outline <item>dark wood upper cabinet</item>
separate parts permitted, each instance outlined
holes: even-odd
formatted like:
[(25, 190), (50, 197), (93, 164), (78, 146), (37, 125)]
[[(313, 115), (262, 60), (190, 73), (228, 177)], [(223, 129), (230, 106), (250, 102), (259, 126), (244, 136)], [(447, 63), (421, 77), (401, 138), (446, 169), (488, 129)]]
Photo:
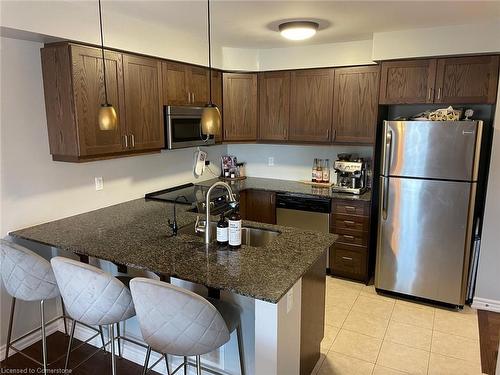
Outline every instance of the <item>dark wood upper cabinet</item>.
[(474, 103), (494, 104), (496, 100), (497, 85), (499, 66), (499, 56), (475, 56), (473, 57), (463, 57), (439, 59), (437, 65), (435, 103), (465, 104)]
[(172, 105), (184, 105), (189, 104), (189, 97), (187, 83), (187, 65), (173, 62), (162, 62), (162, 76), (163, 96), (165, 104)]
[(313, 69), (309, 70), (292, 71), (291, 76), (291, 100), (289, 139), (293, 141), (312, 142), (329, 142), (331, 138), (333, 96), (334, 80), (334, 69)]
[(104, 77), (101, 51), (95, 48), (71, 46), (70, 50), (72, 65), (74, 101), (78, 124), (79, 146), (81, 156), (100, 155), (123, 151), (123, 137), (126, 133), (126, 124), (124, 102), (123, 71), (122, 54), (108, 51), (105, 52), (107, 90), (109, 103), (113, 105), (118, 114), (118, 126), (116, 130), (103, 131), (99, 129), (98, 120), (99, 107), (105, 102), (103, 81)]
[(128, 143), (128, 147), (134, 150), (138, 150), (159, 149), (164, 147), (163, 105), (161, 85), (161, 62), (155, 59), (129, 55), (123, 55), (124, 75), (126, 120), (129, 136)]
[[(222, 118), (223, 110), (222, 86), (222, 72), (217, 70), (212, 70), (212, 102), (219, 108)], [(222, 142), (223, 138), (223, 127), (222, 130), (222, 134), (216, 135), (215, 139), (217, 143)]]
[(223, 106), (224, 141), (247, 141), (256, 140), (257, 136), (257, 74), (251, 73), (245, 73), (241, 74), (235, 73), (223, 73)]
[(240, 213), (243, 219), (270, 224), (276, 224), (276, 216), (275, 193), (261, 190), (245, 190), (240, 198)]
[(436, 59), (428, 59), (426, 60), (389, 61), (381, 63), (380, 97), (379, 104), (406, 104), (429, 103), (433, 102), (436, 65)]
[(165, 104), (172, 105), (187, 105), (202, 106), (208, 103), (209, 99), (209, 72), (207, 68), (199, 67), (186, 64), (171, 62), (163, 62), (162, 67), (163, 94)]
[(363, 143), (372, 144), (375, 140), (375, 130), (377, 122), (379, 85), (379, 66), (365, 66), (367, 67), (341, 68), (335, 70), (334, 102), (333, 109), (333, 132), (332, 141), (342, 143)]
[(209, 73), (208, 69), (199, 67), (190, 66), (188, 69), (188, 88), (191, 95), (191, 104), (196, 105), (203, 106), (207, 104), (209, 100)]
[(265, 73), (259, 73), (258, 79), (259, 87), (259, 140), (275, 140), (282, 141), (288, 139), (288, 134), (290, 114), (290, 72), (267, 72)]

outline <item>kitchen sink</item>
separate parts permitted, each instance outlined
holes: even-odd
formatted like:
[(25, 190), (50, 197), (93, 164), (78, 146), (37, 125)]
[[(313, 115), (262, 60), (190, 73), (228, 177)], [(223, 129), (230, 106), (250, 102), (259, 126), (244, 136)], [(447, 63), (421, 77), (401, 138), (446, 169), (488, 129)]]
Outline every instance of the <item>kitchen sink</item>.
[[(242, 245), (246, 245), (254, 247), (262, 247), (268, 244), (281, 234), (280, 232), (276, 231), (257, 228), (249, 227), (242, 227)], [(203, 232), (195, 233), (195, 227), (192, 223), (183, 227), (179, 228), (178, 234), (191, 235), (201, 237), (205, 237)], [(210, 222), (211, 237), (215, 243), (216, 240), (216, 228), (217, 222)]]

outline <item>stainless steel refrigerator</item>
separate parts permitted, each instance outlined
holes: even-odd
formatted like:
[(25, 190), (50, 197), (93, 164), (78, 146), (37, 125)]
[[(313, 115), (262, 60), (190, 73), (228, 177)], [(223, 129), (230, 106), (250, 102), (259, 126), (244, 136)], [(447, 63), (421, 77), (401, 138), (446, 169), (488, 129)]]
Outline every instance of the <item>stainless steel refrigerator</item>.
[(436, 122), (432, 121), (385, 121), (383, 133), (379, 202), (379, 216), (375, 281), (375, 288), (462, 306), (465, 301), (473, 225), (474, 209), (483, 123), (479, 121)]

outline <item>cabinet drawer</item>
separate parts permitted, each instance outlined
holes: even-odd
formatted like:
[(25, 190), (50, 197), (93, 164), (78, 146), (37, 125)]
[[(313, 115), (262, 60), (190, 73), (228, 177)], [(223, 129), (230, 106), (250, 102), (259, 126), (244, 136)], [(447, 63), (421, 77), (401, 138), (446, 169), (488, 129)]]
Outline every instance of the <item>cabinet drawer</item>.
[(333, 200), (333, 214), (340, 214), (353, 215), (369, 217), (370, 206), (364, 202), (354, 201), (343, 201)]
[(333, 253), (333, 257), (330, 258), (330, 267), (335, 274), (346, 276), (364, 277), (366, 270), (366, 254), (356, 251), (349, 250), (348, 248), (340, 247), (337, 245), (332, 246)]
[(369, 218), (365, 217), (347, 215), (339, 214), (334, 214), (333, 217), (332, 224), (333, 232), (336, 233), (340, 229), (348, 229), (360, 231), (369, 231)]
[(342, 243), (350, 245), (367, 246), (369, 237), (368, 232), (364, 232), (350, 229), (342, 228), (338, 228), (332, 232), (339, 236), (337, 240), (338, 243)]

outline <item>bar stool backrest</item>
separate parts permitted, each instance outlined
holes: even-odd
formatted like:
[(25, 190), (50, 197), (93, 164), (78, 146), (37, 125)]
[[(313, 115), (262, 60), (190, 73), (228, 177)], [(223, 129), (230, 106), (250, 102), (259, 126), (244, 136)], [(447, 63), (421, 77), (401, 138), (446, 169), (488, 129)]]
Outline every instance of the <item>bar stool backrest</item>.
[(30, 250), (16, 243), (2, 239), (0, 240), (1, 256), (0, 267), (2, 280), (7, 291), (11, 296), (20, 300), (29, 301), (39, 301), (54, 298), (59, 296), (59, 290), (50, 264), (47, 260)]
[(127, 319), (135, 315), (135, 312), (130, 292), (123, 283), (111, 275), (96, 267), (70, 259), (61, 257), (51, 258), (51, 263), (67, 311), (70, 317), (80, 322), (90, 325), (96, 325), (113, 324)]
[(139, 323), (144, 341), (156, 351), (180, 356), (192, 356), (206, 354), (218, 348), (229, 341), (230, 334), (223, 318), (216, 308), (204, 298), (188, 290), (160, 281), (144, 278), (134, 278), (130, 284)]

